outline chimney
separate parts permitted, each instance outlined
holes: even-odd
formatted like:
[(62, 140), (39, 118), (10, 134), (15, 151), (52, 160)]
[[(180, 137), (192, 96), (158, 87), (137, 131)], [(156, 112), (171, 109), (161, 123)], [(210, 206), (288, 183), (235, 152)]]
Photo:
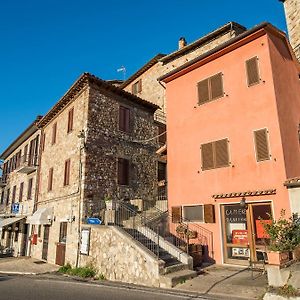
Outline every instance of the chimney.
[(180, 37), (178, 44), (178, 48), (179, 50), (186, 46), (187, 44), (187, 43), (184, 37)]

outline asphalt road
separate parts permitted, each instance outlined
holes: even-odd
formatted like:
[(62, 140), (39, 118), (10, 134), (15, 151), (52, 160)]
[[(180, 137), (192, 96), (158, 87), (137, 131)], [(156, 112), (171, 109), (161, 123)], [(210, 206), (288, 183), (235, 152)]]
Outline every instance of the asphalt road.
[(36, 277), (16, 276), (12, 276), (0, 275), (0, 300), (83, 300), (137, 300), (141, 299), (146, 300), (172, 300), (204, 299), (202, 298), (182, 295), (161, 293), (154, 290), (144, 289), (134, 289), (118, 286), (110, 286), (70, 280), (49, 279)]

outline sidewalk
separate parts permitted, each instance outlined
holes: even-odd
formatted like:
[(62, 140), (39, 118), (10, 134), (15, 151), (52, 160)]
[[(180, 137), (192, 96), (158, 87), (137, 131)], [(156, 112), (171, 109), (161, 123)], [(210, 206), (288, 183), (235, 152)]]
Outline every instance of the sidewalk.
[(59, 266), (46, 263), (42, 261), (35, 259), (27, 257), (21, 257), (17, 258), (13, 257), (8, 257), (10, 258), (0, 258), (0, 273), (5, 274), (17, 274), (32, 275), (43, 274), (57, 271), (59, 267)]
[(247, 268), (234, 267), (230, 266), (215, 265), (202, 269), (203, 273), (189, 281), (178, 285), (174, 288), (182, 291), (197, 292), (203, 295), (215, 296), (219, 296), (223, 295), (224, 299), (237, 297), (243, 299), (260, 299), (266, 291), (268, 284), (267, 275), (257, 271), (253, 271), (253, 280), (252, 277), (252, 272)]

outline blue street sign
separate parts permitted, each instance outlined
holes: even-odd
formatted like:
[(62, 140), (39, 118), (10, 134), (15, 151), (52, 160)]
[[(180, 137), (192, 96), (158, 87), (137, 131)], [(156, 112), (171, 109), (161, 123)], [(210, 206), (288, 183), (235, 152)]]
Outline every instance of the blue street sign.
[(16, 214), (19, 213), (19, 209), (20, 207), (19, 203), (13, 203), (11, 209), (13, 214), (14, 213)]
[(98, 225), (99, 225), (103, 222), (98, 218), (87, 218), (87, 224)]

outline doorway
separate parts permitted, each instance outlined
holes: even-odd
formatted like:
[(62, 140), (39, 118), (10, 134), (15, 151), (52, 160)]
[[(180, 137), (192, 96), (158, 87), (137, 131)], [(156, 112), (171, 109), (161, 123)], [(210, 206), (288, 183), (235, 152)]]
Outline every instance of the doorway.
[(265, 234), (263, 223), (268, 222), (272, 216), (272, 207), (270, 202), (263, 202), (259, 203), (249, 203), (243, 208), (239, 203), (235, 204), (222, 205), (221, 208), (223, 242), (224, 263), (248, 265), (250, 260), (254, 262), (261, 261), (266, 259), (266, 247), (268, 243), (268, 240)]
[(44, 230), (43, 243), (42, 254), (42, 258), (43, 260), (47, 260), (48, 254), (48, 248), (49, 238), (49, 234), (50, 226), (48, 225), (44, 225)]

